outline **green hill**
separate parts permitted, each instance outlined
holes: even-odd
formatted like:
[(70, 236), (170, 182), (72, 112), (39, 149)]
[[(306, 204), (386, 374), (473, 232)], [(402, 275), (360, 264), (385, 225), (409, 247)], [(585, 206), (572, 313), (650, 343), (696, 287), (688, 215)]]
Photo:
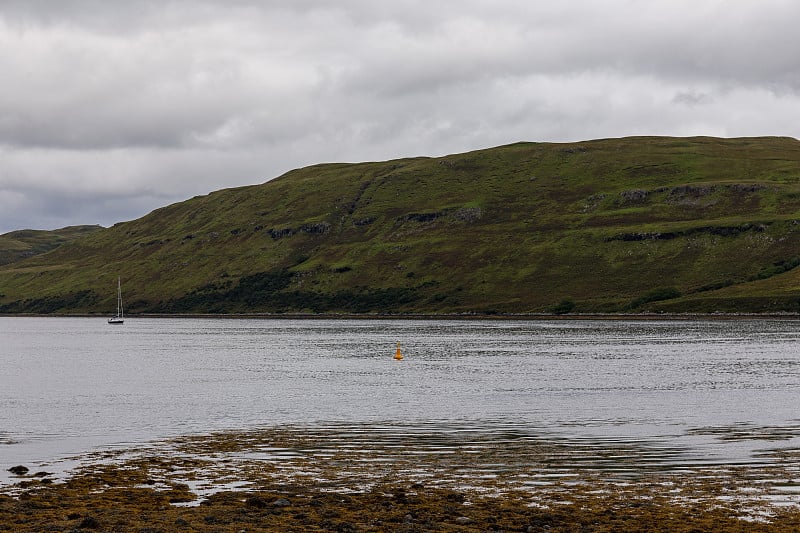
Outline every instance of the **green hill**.
[(0, 235), (0, 265), (4, 265), (47, 252), (64, 244), (103, 228), (98, 225), (86, 225), (84, 226), (72, 226), (50, 231), (46, 230), (33, 230), (29, 229), (15, 231)]
[(766, 312), (800, 310), (800, 167), (800, 142), (790, 138), (743, 138), (739, 139), (638, 137), (571, 143), (523, 143), (438, 158), (415, 158), (372, 163), (318, 165), (296, 170), (261, 185), (224, 190), (159, 209), (144, 217), (95, 232), (44, 254), (0, 267), (0, 312), (110, 312), (114, 307), (116, 278), (121, 275), (128, 309), (133, 313), (289, 313), (528, 313), (551, 312)]

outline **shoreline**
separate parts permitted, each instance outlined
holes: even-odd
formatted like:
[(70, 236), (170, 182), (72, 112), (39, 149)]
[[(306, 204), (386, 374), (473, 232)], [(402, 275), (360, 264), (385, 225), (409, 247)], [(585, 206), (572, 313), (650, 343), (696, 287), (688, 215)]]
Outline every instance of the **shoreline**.
[[(620, 313), (552, 314), (427, 314), (423, 313), (383, 314), (362, 314), (352, 313), (330, 314), (296, 313), (256, 313), (224, 314), (202, 313), (186, 314), (182, 313), (174, 314), (145, 313), (125, 315), (126, 319), (146, 318), (165, 319), (177, 318), (186, 319), (232, 319), (307, 320), (445, 320), (449, 321), (464, 320), (531, 321), (589, 321), (593, 320), (622, 321), (626, 320), (635, 321), (677, 321), (759, 319), (772, 320), (800, 320), (800, 313), (781, 313), (642, 313), (630, 314)], [(6, 314), (0, 313), (0, 318), (108, 318), (109, 314)]]
[(632, 452), (624, 447), (591, 451), (608, 455), (608, 465), (597, 469), (579, 466), (588, 450), (516, 435), (444, 434), (431, 442), (429, 435), (399, 434), (394, 438), (368, 433), (353, 435), (332, 430), (314, 433), (303, 427), (287, 426), (179, 437), (119, 450), (103, 450), (81, 456), (82, 464), (62, 480), (43, 471), (22, 473), (13, 487), (0, 487), (0, 529), (27, 531), (88, 529), (130, 532), (145, 530), (186, 531), (538, 531), (796, 531), (800, 526), (800, 450), (777, 451), (771, 464), (754, 467), (738, 465), (697, 465), (666, 471), (655, 468), (632, 468), (625, 458)]

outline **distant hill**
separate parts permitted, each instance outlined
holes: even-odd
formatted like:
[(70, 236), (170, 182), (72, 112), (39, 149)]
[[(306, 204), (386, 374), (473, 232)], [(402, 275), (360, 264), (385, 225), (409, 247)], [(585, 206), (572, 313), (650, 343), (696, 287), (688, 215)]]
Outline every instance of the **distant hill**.
[(0, 235), (0, 265), (4, 265), (44, 253), (75, 239), (89, 234), (103, 228), (98, 225), (80, 225), (67, 227), (55, 230), (33, 230), (29, 229), (15, 231)]
[(0, 313), (109, 312), (114, 309), (116, 278), (121, 275), (128, 310), (133, 313), (568, 313), (665, 311), (674, 312), (797, 312), (800, 308), (800, 182), (800, 142), (790, 138), (684, 138), (636, 137), (571, 143), (522, 143), (436, 158), (413, 158), (383, 162), (317, 165), (293, 171), (261, 185), (223, 190), (158, 209), (139, 219), (98, 230), (43, 254), (0, 267)]

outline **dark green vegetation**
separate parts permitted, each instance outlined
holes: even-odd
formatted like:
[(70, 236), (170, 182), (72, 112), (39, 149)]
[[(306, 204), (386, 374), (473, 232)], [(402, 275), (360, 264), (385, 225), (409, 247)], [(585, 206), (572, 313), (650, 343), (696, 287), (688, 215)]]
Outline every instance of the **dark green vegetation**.
[(0, 267), (0, 312), (110, 312), (114, 307), (116, 276), (120, 275), (130, 312), (197, 313), (444, 313), (733, 312), (800, 312), (800, 173), (800, 141), (788, 138), (747, 138), (741, 139), (641, 137), (562, 144), (524, 143), (438, 158), (416, 158), (376, 163), (318, 165), (296, 170), (262, 185), (224, 190), (159, 209), (142, 218), (103, 229), (44, 254)]

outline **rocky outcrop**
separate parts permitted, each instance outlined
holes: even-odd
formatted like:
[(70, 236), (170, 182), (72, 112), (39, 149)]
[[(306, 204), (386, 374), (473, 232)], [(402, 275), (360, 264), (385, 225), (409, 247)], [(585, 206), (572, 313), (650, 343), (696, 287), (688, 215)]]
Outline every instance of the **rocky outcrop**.
[(641, 232), (621, 233), (607, 238), (606, 241), (636, 241), (659, 240), (669, 240), (682, 237), (699, 234), (707, 234), (726, 237), (737, 236), (743, 233), (751, 231), (756, 232), (762, 232), (766, 230), (767, 226), (763, 224), (744, 224), (740, 226), (706, 226), (671, 232)]

